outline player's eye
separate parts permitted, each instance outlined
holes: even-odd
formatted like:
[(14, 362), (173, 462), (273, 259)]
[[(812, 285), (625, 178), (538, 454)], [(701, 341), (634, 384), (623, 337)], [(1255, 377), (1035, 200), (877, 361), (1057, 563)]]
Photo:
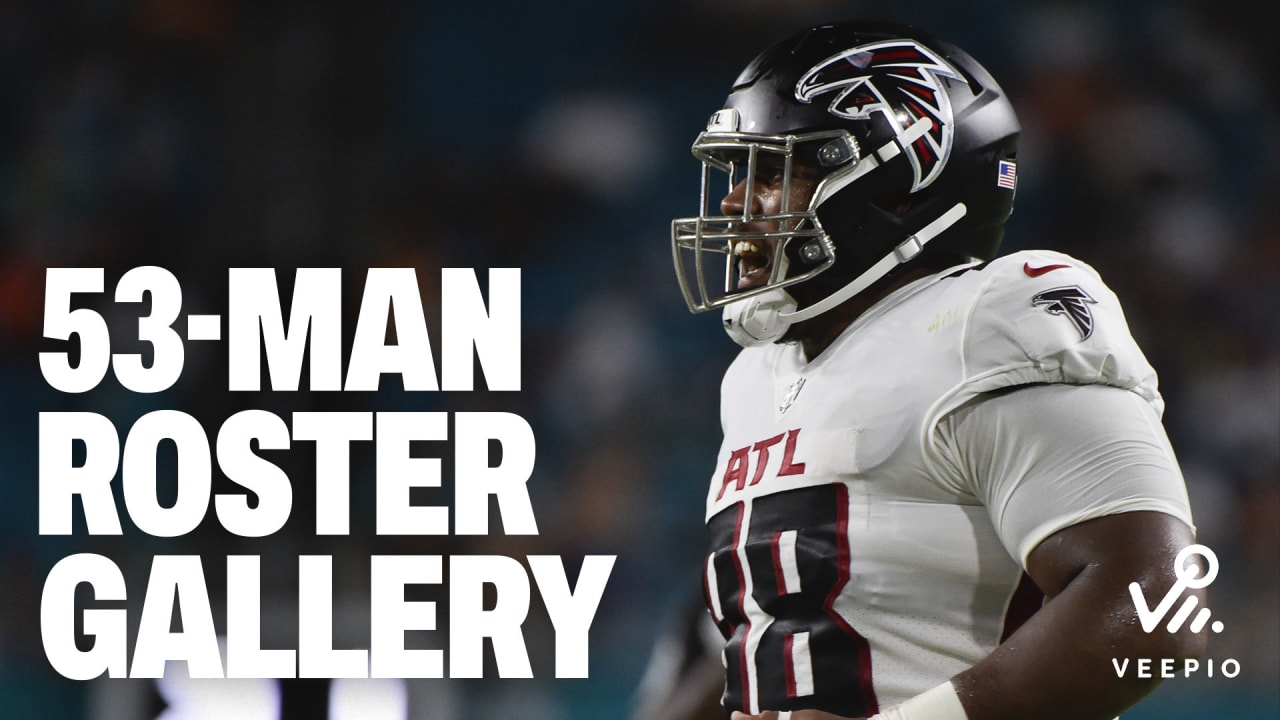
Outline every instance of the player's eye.
[(786, 168), (784, 157), (765, 155), (757, 160), (755, 173), (756, 181), (771, 185), (780, 185), (784, 179)]

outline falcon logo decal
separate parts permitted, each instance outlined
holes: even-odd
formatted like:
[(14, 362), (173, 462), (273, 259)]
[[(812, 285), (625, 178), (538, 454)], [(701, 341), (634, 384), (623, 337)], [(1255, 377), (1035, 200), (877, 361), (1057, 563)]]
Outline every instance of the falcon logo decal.
[(940, 84), (940, 77), (965, 83), (963, 76), (936, 53), (908, 38), (867, 44), (846, 50), (823, 61), (806, 72), (796, 85), (795, 96), (799, 102), (809, 103), (819, 96), (835, 93), (827, 110), (837, 117), (848, 119), (867, 119), (873, 111), (880, 113), (899, 135), (922, 117), (933, 122), (931, 129), (904, 152), (913, 167), (913, 193), (927, 186), (941, 173), (951, 151), (953, 136), (953, 113), (948, 95)]
[(1092, 315), (1088, 306), (1097, 302), (1078, 286), (1072, 286), (1049, 290), (1035, 295), (1032, 299), (1032, 306), (1043, 307), (1045, 311), (1052, 315), (1061, 315), (1069, 319), (1081, 334), (1081, 341), (1091, 336), (1094, 324)]

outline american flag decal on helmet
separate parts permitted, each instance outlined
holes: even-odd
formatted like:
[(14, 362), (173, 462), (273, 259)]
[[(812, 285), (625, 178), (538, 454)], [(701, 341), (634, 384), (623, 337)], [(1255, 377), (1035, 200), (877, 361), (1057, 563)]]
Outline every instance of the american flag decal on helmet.
[(998, 164), (997, 180), (996, 181), (997, 186), (1013, 190), (1016, 189), (1017, 175), (1015, 162), (1007, 160), (1000, 160)]
[(1072, 286), (1053, 289), (1039, 293), (1032, 298), (1032, 306), (1043, 307), (1050, 315), (1060, 315), (1069, 319), (1081, 334), (1081, 341), (1091, 336), (1094, 325), (1094, 321), (1088, 305), (1097, 302), (1078, 286)]
[(953, 114), (948, 94), (941, 86), (939, 77), (965, 83), (964, 77), (940, 56), (913, 40), (901, 39), (867, 44), (845, 50), (820, 62), (805, 73), (796, 84), (795, 96), (800, 102), (809, 103), (819, 96), (834, 93), (827, 112), (844, 119), (864, 119), (878, 111), (899, 135), (921, 118), (928, 118), (933, 124), (928, 132), (912, 144), (905, 154), (913, 167), (913, 192), (929, 185), (941, 172), (950, 154), (953, 136)]

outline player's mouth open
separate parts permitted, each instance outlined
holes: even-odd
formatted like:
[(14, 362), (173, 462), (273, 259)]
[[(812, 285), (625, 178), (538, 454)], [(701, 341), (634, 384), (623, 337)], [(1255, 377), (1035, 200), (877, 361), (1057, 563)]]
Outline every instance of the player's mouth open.
[(769, 280), (772, 264), (772, 255), (762, 241), (752, 240), (738, 240), (733, 247), (733, 254), (738, 260), (738, 275), (737, 290), (744, 290), (764, 285)]

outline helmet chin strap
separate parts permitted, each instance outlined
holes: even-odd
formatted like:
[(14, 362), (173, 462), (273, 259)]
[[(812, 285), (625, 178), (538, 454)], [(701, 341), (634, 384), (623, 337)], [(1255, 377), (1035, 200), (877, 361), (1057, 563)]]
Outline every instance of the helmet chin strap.
[(793, 297), (783, 289), (775, 289), (725, 305), (722, 317), (725, 331), (735, 342), (744, 347), (751, 347), (775, 342), (784, 335), (791, 325), (815, 317), (836, 307), (863, 291), (890, 272), (894, 268), (915, 258), (929, 242), (958, 222), (968, 211), (964, 203), (958, 203), (904, 241), (845, 286), (813, 305), (803, 309), (797, 309), (797, 304)]
[(820, 301), (804, 309), (783, 313), (781, 318), (793, 323), (813, 318), (841, 304), (869, 287), (887, 274), (898, 265), (908, 262), (919, 254), (927, 243), (958, 222), (968, 212), (965, 203), (958, 203), (901, 243), (893, 250), (842, 288)]

